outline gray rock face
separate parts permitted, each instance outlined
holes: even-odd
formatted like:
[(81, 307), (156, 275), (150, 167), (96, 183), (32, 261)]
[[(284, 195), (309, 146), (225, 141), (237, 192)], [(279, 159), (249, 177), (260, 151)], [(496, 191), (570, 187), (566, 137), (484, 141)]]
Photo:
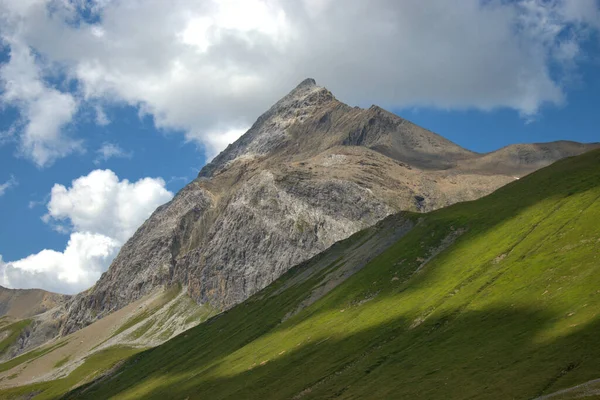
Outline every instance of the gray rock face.
[(152, 291), (157, 286), (170, 283), (176, 258), (183, 250), (189, 239), (193, 224), (202, 221), (202, 217), (209, 215), (214, 204), (210, 193), (194, 184), (190, 184), (176, 195), (170, 202), (158, 208), (123, 247), (109, 268), (92, 288), (75, 296), (68, 304), (68, 316), (62, 329), (62, 333), (68, 333), (79, 329), (97, 318), (122, 307)]
[(61, 333), (70, 333), (143, 296), (158, 286), (181, 284), (196, 301), (224, 310), (244, 300), (266, 286), (291, 267), (326, 249), (333, 244), (399, 210), (419, 212), (428, 211), (460, 201), (477, 199), (522, 175), (575, 151), (582, 152), (593, 147), (584, 145), (561, 152), (561, 144), (552, 146), (553, 151), (538, 155), (535, 147), (522, 158), (523, 151), (500, 150), (507, 153), (482, 155), (468, 151), (435, 134), (375, 106), (365, 110), (341, 103), (326, 89), (307, 79), (260, 117), (249, 131), (204, 167), (197, 178), (175, 196), (172, 201), (158, 208), (123, 247), (109, 269), (93, 287), (69, 300)]
[(221, 168), (231, 161), (241, 156), (252, 157), (267, 155), (280, 148), (284, 147), (291, 138), (287, 130), (293, 123), (300, 123), (312, 116), (336, 101), (332, 94), (325, 88), (317, 86), (314, 80), (309, 78), (305, 80), (258, 118), (248, 132), (218, 155), (200, 171), (199, 177), (212, 177), (216, 169)]
[(247, 180), (230, 199), (227, 205), (214, 222), (207, 236), (209, 240), (177, 260), (174, 277), (176, 281), (187, 282), (192, 297), (202, 302), (209, 302), (218, 308), (226, 308), (242, 301), (271, 282), (294, 265), (301, 262), (361, 229), (375, 223), (393, 211), (389, 206), (355, 183), (335, 179), (319, 181), (294, 181), (269, 171), (261, 171)]

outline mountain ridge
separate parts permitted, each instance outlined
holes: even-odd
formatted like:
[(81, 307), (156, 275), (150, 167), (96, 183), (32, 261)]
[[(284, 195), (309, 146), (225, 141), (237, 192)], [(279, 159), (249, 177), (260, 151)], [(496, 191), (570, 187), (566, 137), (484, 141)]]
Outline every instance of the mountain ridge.
[[(488, 163), (484, 157), (463, 148), (436, 134), (375, 106), (368, 109), (352, 107), (338, 101), (330, 91), (308, 78), (262, 114), (249, 130), (202, 169), (197, 178), (180, 191), (171, 202), (158, 208), (126, 244), (95, 286), (69, 301), (62, 334), (68, 334), (152, 291), (156, 286), (182, 284), (195, 301), (223, 310), (236, 304), (267, 285), (292, 266), (318, 253), (335, 243), (399, 210), (428, 211), (461, 201), (476, 199), (533, 170), (565, 156), (573, 155), (596, 146), (588, 145), (552, 152), (533, 166), (518, 161), (508, 172), (494, 172), (494, 156)], [(472, 162), (483, 159), (481, 167)]]
[[(231, 144), (204, 167), (197, 176), (208, 178), (218, 169), (241, 156), (263, 156), (275, 151), (284, 139), (281, 131), (292, 124), (293, 116), (298, 116), (298, 121), (302, 123), (311, 107), (319, 106), (318, 123), (327, 123), (332, 113), (338, 109), (347, 112), (355, 112), (351, 117), (363, 119), (366, 123), (348, 133), (347, 137), (339, 136), (330, 141), (325, 140), (327, 146), (341, 145), (370, 147), (396, 160), (415, 164), (419, 167), (428, 167), (422, 158), (429, 158), (433, 155), (446, 157), (443, 163), (435, 165), (435, 160), (427, 160), (438, 168), (458, 165), (448, 163), (448, 158), (455, 161), (482, 159), (498, 154), (523, 151), (523, 147), (537, 146), (540, 151), (554, 150), (554, 154), (546, 160), (550, 162), (566, 156), (576, 155), (584, 151), (600, 146), (600, 143), (580, 143), (564, 140), (544, 143), (520, 144), (507, 145), (500, 149), (484, 153), (479, 153), (466, 149), (431, 131), (423, 128), (374, 104), (367, 109), (352, 107), (338, 101), (326, 88), (318, 86), (313, 78), (307, 78), (257, 119), (248, 132)], [(285, 108), (285, 118), (277, 124), (273, 123), (266, 132), (276, 137), (269, 136), (259, 130), (275, 115), (281, 112)], [(406, 149), (414, 151), (423, 147), (428, 148), (429, 152), (423, 151), (413, 155), (406, 154)], [(393, 135), (394, 129), (401, 125), (407, 125), (400, 135)], [(380, 124), (382, 129), (370, 130), (365, 129), (368, 124)], [(431, 148), (436, 149), (448, 147), (442, 154), (431, 152)], [(541, 168), (543, 162), (534, 167)], [(321, 152), (327, 148), (320, 147)], [(319, 139), (324, 139), (324, 134)]]
[(395, 214), (339, 243), (292, 269), (246, 301), (158, 347), (133, 357), (120, 369), (71, 391), (65, 398), (101, 399), (115, 396), (124, 399), (165, 397), (230, 399), (243, 398), (286, 399), (361, 398), (573, 398), (597, 396), (600, 352), (595, 344), (600, 325), (597, 314), (599, 273), (597, 251), (600, 231), (596, 222), (600, 214), (600, 149), (577, 157), (569, 158), (515, 181), (486, 197), (424, 214), (405, 212)]
[(0, 286), (0, 317), (8, 316), (12, 318), (23, 319), (31, 317), (45, 312), (65, 302), (71, 296), (54, 293), (40, 289), (11, 289)]
[[(177, 383), (183, 368), (194, 372), (193, 384), (205, 389), (202, 368), (218, 371), (222, 362), (230, 373), (214, 382), (223, 398), (231, 387), (245, 395), (245, 374), (296, 371), (286, 363), (300, 357), (307, 362), (303, 342), (335, 349), (325, 360), (334, 360), (348, 350), (328, 329), (338, 329), (336, 336), (351, 332), (363, 308), (367, 319), (408, 311), (396, 320), (380, 320), (383, 331), (365, 325), (364, 335), (356, 336), (360, 350), (342, 355), (350, 358), (377, 350), (360, 347), (387, 334), (388, 322), (398, 323), (393, 332), (441, 332), (474, 302), (470, 301), (453, 309), (465, 295), (482, 293), (499, 282), (496, 273), (517, 272), (507, 283), (519, 282), (520, 273), (534, 274), (546, 263), (554, 263), (547, 273), (553, 273), (563, 259), (595, 244), (593, 220), (580, 217), (596, 211), (598, 151), (561, 161), (534, 174), (529, 172), (563, 157), (597, 147), (568, 141), (508, 146), (494, 153), (478, 154), (447, 144), (447, 140), (377, 107), (362, 109), (345, 105), (310, 80), (300, 85), (259, 118), (248, 133), (227, 148), (205, 172), (155, 211), (126, 244), (96, 285), (42, 313), (0, 329), (0, 335), (24, 332), (17, 340), (17, 351), (10, 350), (0, 366), (0, 387), (18, 395), (41, 392), (41, 398), (53, 398), (99, 375), (101, 391), (113, 390), (101, 385), (124, 358), (183, 334), (140, 356), (141, 375), (166, 361), (165, 384), (182, 398), (190, 394), (187, 381)], [(287, 397), (307, 397), (320, 391), (323, 370), (315, 370), (305, 379), (282, 389)], [(305, 319), (319, 337), (313, 342), (303, 327), (286, 350), (269, 348), (272, 333), (280, 344), (288, 339), (277, 335)], [(129, 393), (116, 379), (114, 387), (132, 397), (164, 396), (164, 389), (148, 385), (144, 375)], [(467, 323), (480, 328), (479, 321), (502, 320), (504, 313), (497, 305), (486, 314), (470, 314)], [(385, 296), (389, 284), (403, 287), (396, 294), (411, 300), (391, 302)], [(439, 278), (439, 270), (453, 282), (423, 286), (420, 277)], [(257, 385), (252, 383), (255, 393), (277, 397), (271, 385)], [(382, 364), (369, 357), (359, 369), (371, 372)], [(545, 258), (533, 268), (519, 269), (520, 262), (536, 262), (541, 247)], [(333, 363), (325, 369), (343, 377), (345, 363)], [(539, 284), (526, 304), (547, 297)], [(313, 316), (334, 315), (323, 331)], [(570, 272), (557, 274), (557, 295)], [(527, 313), (515, 313), (519, 324), (531, 323)], [(211, 367), (212, 358), (202, 359), (207, 353), (226, 357)], [(456, 259), (442, 269), (449, 252)], [(340, 385), (327, 395), (349, 390)], [(570, 231), (587, 227), (583, 237)], [(94, 395), (85, 388), (73, 395)], [(564, 309), (565, 325), (572, 310)], [(464, 248), (474, 238), (472, 251)], [(153, 353), (162, 361), (153, 364)], [(388, 339), (376, 345), (385, 348)], [(124, 377), (132, 376), (126, 367)]]

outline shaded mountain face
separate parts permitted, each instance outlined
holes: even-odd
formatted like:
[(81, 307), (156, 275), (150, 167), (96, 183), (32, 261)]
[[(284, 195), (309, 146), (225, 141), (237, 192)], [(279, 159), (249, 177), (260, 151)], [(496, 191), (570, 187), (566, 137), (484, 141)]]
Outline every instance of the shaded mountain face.
[(515, 179), (561, 158), (581, 153), (596, 146), (562, 142), (539, 145), (510, 146), (497, 152), (484, 155), (473, 153), (433, 133), (376, 106), (366, 109), (351, 107), (338, 101), (328, 90), (307, 79), (262, 115), (246, 133), (202, 169), (198, 177), (178, 193), (172, 201), (158, 208), (123, 247), (109, 269), (93, 287), (70, 300), (62, 329), (63, 334), (75, 331), (95, 320), (136, 300), (160, 286), (181, 284), (195, 301), (208, 304), (219, 310), (228, 309), (266, 286), (290, 268), (357, 232), (400, 210), (429, 211), (458, 202), (476, 199)]

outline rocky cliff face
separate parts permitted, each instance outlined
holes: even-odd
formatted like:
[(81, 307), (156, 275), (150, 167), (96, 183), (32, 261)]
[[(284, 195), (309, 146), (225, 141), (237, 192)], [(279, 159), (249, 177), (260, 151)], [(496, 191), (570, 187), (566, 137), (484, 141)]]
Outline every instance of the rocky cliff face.
[(520, 176), (565, 156), (580, 153), (594, 146), (561, 143), (523, 148), (508, 147), (495, 154), (480, 155), (466, 150), (437, 135), (376, 106), (366, 109), (351, 107), (340, 102), (326, 89), (307, 79), (260, 117), (249, 131), (204, 167), (197, 178), (151, 216), (125, 245), (111, 266), (94, 287), (68, 301), (62, 334), (72, 332), (164, 285), (182, 284), (197, 302), (210, 304), (218, 309), (227, 309), (263, 288), (292, 266), (309, 258), (335, 243), (399, 210), (428, 211), (461, 201), (477, 199)]

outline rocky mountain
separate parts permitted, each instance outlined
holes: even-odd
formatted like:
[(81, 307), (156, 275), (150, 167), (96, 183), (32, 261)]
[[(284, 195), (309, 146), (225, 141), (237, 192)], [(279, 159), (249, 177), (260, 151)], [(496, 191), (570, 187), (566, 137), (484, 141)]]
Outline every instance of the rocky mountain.
[[(429, 213), (400, 212), (340, 242), (290, 270), (251, 298), (153, 349), (136, 354), (118, 368), (110, 370), (111, 364), (98, 358), (87, 361), (88, 369), (109, 371), (94, 380), (73, 373), (66, 379), (17, 388), (1, 394), (58, 393), (65, 399), (273, 399), (539, 399), (597, 399), (600, 392), (600, 348), (597, 344), (600, 331), (600, 256), (600, 149), (554, 163), (475, 201), (458, 204)], [(124, 358), (130, 355), (122, 348), (114, 348)]]
[(519, 144), (507, 146), (499, 150), (468, 160), (457, 167), (463, 170), (474, 170), (480, 173), (515, 175), (520, 176), (546, 166), (561, 158), (578, 155), (598, 146), (598, 144), (586, 144), (569, 141), (558, 141), (547, 143)]
[(43, 313), (65, 303), (69, 296), (57, 294), (37, 289), (10, 289), (0, 286), (0, 318), (5, 316), (17, 319), (23, 319), (32, 317)]
[[(344, 105), (312, 80), (306, 80), (259, 118), (249, 131), (208, 164), (172, 201), (158, 208), (123, 247), (111, 266), (93, 288), (70, 298), (38, 290), (0, 290), (0, 398), (58, 398), (79, 385), (73, 397), (162, 398), (166, 397), (271, 398), (334, 397), (348, 390), (348, 397), (362, 397), (371, 392), (382, 398), (405, 389), (407, 399), (449, 381), (436, 364), (438, 356), (400, 384), (395, 372), (412, 370), (427, 353), (447, 352), (449, 363), (462, 362), (464, 367), (442, 369), (462, 372), (457, 398), (472, 381), (490, 383), (499, 394), (502, 382), (515, 382), (528, 371), (539, 371), (539, 381), (526, 379), (528, 398), (558, 389), (556, 376), (578, 376), (560, 387), (596, 377), (576, 373), (588, 347), (579, 343), (597, 336), (593, 332), (577, 335), (578, 326), (593, 326), (597, 235), (598, 151), (565, 160), (535, 173), (529, 173), (559, 159), (600, 146), (566, 142), (513, 145), (485, 155), (471, 152), (376, 106), (365, 109)], [(399, 354), (408, 349), (411, 357), (401, 369), (382, 367), (389, 354)], [(472, 365), (488, 362), (489, 377), (472, 379)], [(508, 183), (506, 187), (485, 198), (430, 212), (455, 203), (479, 198)], [(512, 352), (531, 351), (521, 366), (511, 356)], [(573, 345), (551, 340), (570, 330)], [(141, 352), (133, 360), (115, 374), (124, 359)], [(431, 386), (422, 377), (441, 378)], [(354, 386), (353, 376), (361, 377), (363, 384)], [(500, 364), (507, 366), (495, 379)], [(524, 341), (513, 349), (514, 338)], [(311, 364), (311, 374), (301, 370)]]
[(61, 331), (63, 335), (73, 332), (106, 315), (127, 305), (162, 286), (182, 285), (193, 300), (219, 310), (228, 309), (265, 287), (293, 266), (328, 248), (332, 245), (400, 210), (425, 212), (463, 201), (476, 199), (534, 170), (564, 157), (578, 154), (597, 146), (564, 142), (536, 145), (511, 146), (489, 154), (477, 154), (462, 148), (440, 136), (376, 106), (365, 109), (349, 106), (339, 101), (326, 89), (308, 78), (263, 114), (246, 133), (202, 169), (197, 178), (178, 193), (172, 201), (158, 208), (123, 247), (109, 269), (93, 287), (69, 300)]

